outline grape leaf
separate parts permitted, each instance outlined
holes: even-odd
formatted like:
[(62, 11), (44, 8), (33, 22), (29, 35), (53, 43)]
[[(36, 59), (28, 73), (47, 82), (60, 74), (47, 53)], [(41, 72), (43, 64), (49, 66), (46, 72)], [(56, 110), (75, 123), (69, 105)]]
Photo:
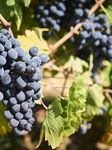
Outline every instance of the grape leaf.
[(90, 88), (87, 89), (86, 94), (86, 100), (87, 98), (86, 106), (86, 110), (87, 111), (83, 112), (83, 117), (86, 118), (90, 118), (94, 116), (94, 115), (98, 115), (99, 113), (100, 108), (102, 107), (105, 96), (104, 98), (103, 93), (103, 87), (97, 84), (92, 85)]
[(77, 72), (82, 73), (83, 71), (83, 67), (89, 68), (88, 67), (88, 63), (83, 60), (79, 59), (78, 57), (74, 57), (72, 54), (69, 59), (65, 65), (64, 64), (64, 68), (72, 68), (72, 70)]
[[(40, 140), (41, 142), (43, 135), (41, 134), (45, 132), (45, 140), (48, 140), (49, 145), (53, 146), (51, 147), (53, 148), (57, 147), (63, 139), (61, 132), (63, 131), (63, 123), (62, 119), (60, 115), (61, 114), (63, 110), (60, 103), (60, 99), (56, 98), (54, 102), (50, 105), (49, 106), (48, 110), (47, 110), (46, 114), (42, 127), (40, 136)], [(38, 144), (36, 148), (38, 148), (39, 145)], [(40, 145), (40, 142), (39, 143)]]
[(93, 81), (91, 77), (90, 76), (90, 72), (88, 71), (86, 71), (80, 74), (77, 74), (77, 77), (76, 75), (75, 80), (77, 80), (82, 79), (85, 84), (87, 84), (92, 85), (93, 83)]
[(23, 2), (26, 8), (27, 7), (30, 5), (31, 1), (32, 0), (23, 0)]
[(49, 50), (49, 48), (46, 41), (42, 38), (41, 40), (33, 29), (32, 31), (30, 30), (26, 30), (25, 33), (25, 35), (18, 35), (17, 38), (21, 43), (21, 47), (26, 51), (29, 52), (29, 48), (33, 46), (37, 46), (39, 48), (39, 52), (42, 53), (42, 52), (47, 53), (47, 50)]
[(57, 147), (63, 141), (63, 137), (64, 138), (72, 134), (76, 131), (77, 131), (79, 127), (81, 124), (81, 112), (85, 111), (85, 100), (86, 102), (84, 95), (85, 91), (85, 87), (84, 83), (80, 80), (76, 83), (75, 80), (69, 90), (69, 97), (63, 100), (56, 98), (54, 102), (50, 104), (46, 112), (46, 115), (41, 129), (40, 138), (39, 142), (36, 148), (38, 148), (41, 143), (43, 137), (44, 131), (45, 133), (45, 139), (53, 149)]
[(106, 67), (102, 70), (104, 71), (100, 71), (100, 77), (102, 81), (103, 79), (103, 86), (106, 87), (110, 87), (111, 85), (111, 81), (112, 77), (111, 79), (112, 73), (112, 63), (111, 63), (107, 61), (105, 61), (105, 63)]
[(11, 6), (15, 5), (15, 0), (6, 0), (6, 2), (7, 6)]
[[(111, 24), (112, 22), (112, 16), (111, 18), (112, 14), (112, 1), (111, 0), (107, 0), (103, 3), (104, 7), (107, 17), (107, 22)], [(100, 9), (100, 13), (101, 15), (103, 11), (104, 13), (104, 11), (101, 7)]]
[(81, 126), (81, 112), (85, 111), (85, 95), (84, 97), (85, 93), (85, 84), (81, 81), (83, 80), (80, 80), (76, 82), (74, 81), (70, 89), (69, 90), (69, 94), (68, 99), (61, 101), (62, 106), (64, 109), (62, 116), (63, 117), (64, 125), (64, 133), (63, 137), (66, 137), (72, 134), (76, 131), (78, 130), (79, 126), (80, 124)]
[(16, 16), (16, 21), (17, 29), (19, 30), (22, 20), (22, 11), (21, 7), (17, 4), (15, 4), (14, 7), (14, 12)]
[(3, 113), (6, 108), (3, 106), (2, 102), (0, 102), (0, 135), (3, 135), (1, 136), (6, 135), (8, 134), (6, 133), (11, 131), (11, 129), (6, 119), (4, 118)]
[(8, 7), (6, 4), (6, 1), (0, 1), (0, 12), (3, 17), (7, 20), (9, 19), (10, 15), (10, 11), (12, 7)]

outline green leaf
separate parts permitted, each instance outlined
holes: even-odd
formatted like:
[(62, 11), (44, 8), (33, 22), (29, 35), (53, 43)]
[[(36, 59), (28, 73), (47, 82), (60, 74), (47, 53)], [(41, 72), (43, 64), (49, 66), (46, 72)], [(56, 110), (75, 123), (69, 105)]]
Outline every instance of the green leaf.
[(105, 98), (103, 95), (103, 87), (97, 84), (92, 85), (90, 88), (87, 89), (86, 94), (86, 100), (87, 98), (86, 106), (86, 110), (83, 114), (83, 117), (86, 118), (91, 118), (95, 115), (99, 115), (100, 108), (102, 107), (103, 103), (103, 102)]
[(79, 57), (74, 57), (72, 54), (69, 59), (65, 65), (64, 68), (72, 68), (72, 70), (77, 72), (82, 73), (83, 71), (83, 67), (89, 68), (88, 67), (87, 61), (86, 63), (85, 61), (78, 58)]
[(15, 5), (15, 0), (6, 0), (6, 2), (7, 6), (11, 6)]
[(23, 0), (23, 2), (26, 8), (27, 7), (30, 5), (31, 1), (32, 0)]
[(9, 7), (6, 5), (6, 1), (2, 0), (1, 2), (0, 0), (0, 12), (3, 17), (7, 20), (9, 19), (10, 15), (10, 11), (12, 8), (13, 7)]
[(112, 22), (112, 16), (111, 18), (112, 14), (112, 1), (110, 0), (106, 0), (103, 4), (103, 5), (105, 9), (100, 8), (100, 14), (102, 14), (102, 12), (106, 13), (107, 17), (107, 22), (111, 24)]
[(11, 129), (6, 119), (4, 118), (3, 113), (6, 108), (3, 106), (2, 102), (0, 102), (0, 135), (3, 135), (1, 136), (6, 135), (8, 134), (6, 133), (11, 131)]
[[(61, 132), (63, 131), (63, 123), (62, 119), (60, 115), (61, 114), (63, 110), (60, 103), (60, 99), (56, 98), (54, 102), (50, 105), (49, 106), (48, 110), (47, 110), (45, 118), (42, 126), (40, 138), (39, 144), (40, 144), (40, 140), (41, 142), (43, 135), (42, 135), (44, 132), (42, 131), (45, 131), (45, 135), (45, 140), (48, 140), (49, 145), (53, 146), (51, 147), (53, 148), (57, 147), (57, 145), (58, 147), (61, 141), (62, 143), (63, 139)], [(36, 148), (38, 148), (39, 145), (38, 144)]]
[(84, 94), (85, 96), (85, 84), (81, 81), (83, 80), (80, 80), (77, 82), (74, 81), (70, 89), (69, 90), (69, 94), (68, 99), (61, 101), (62, 107), (63, 105), (64, 110), (62, 115), (64, 123), (64, 130), (63, 137), (65, 137), (69, 136), (77, 131), (79, 127), (81, 124), (81, 112), (85, 111), (85, 102), (86, 100)]
[(38, 148), (42, 140), (42, 138), (45, 131), (45, 139), (53, 149), (57, 147), (63, 141), (63, 137), (64, 138), (72, 134), (76, 131), (77, 131), (79, 127), (81, 124), (82, 119), (81, 118), (81, 111), (82, 113), (85, 109), (85, 98), (83, 94), (85, 93), (85, 86), (84, 84), (81, 80), (77, 82), (74, 81), (72, 85), (69, 90), (69, 95), (67, 99), (62, 100), (58, 98), (56, 98), (54, 102), (51, 104), (49, 106), (47, 110), (45, 118), (42, 126), (39, 143), (36, 148)]
[(85, 84), (87, 84), (92, 85), (93, 83), (93, 81), (91, 77), (90, 76), (90, 72), (88, 71), (86, 71), (81, 74), (77, 74), (77, 77), (76, 75), (75, 80), (77, 80), (77, 81), (81, 79), (82, 79)]
[(14, 7), (14, 12), (16, 16), (16, 21), (17, 29), (19, 30), (22, 20), (22, 12), (21, 7), (17, 4), (15, 4)]
[(111, 63), (107, 61), (105, 61), (105, 63), (106, 67), (101, 71), (100, 72), (100, 77), (103, 82), (103, 86), (106, 87), (110, 87), (111, 86), (111, 82), (112, 68), (112, 63)]
[(26, 30), (25, 33), (25, 35), (18, 35), (17, 39), (21, 42), (21, 46), (25, 51), (29, 52), (30, 47), (35, 46), (37, 46), (39, 49), (39, 53), (43, 53), (42, 52), (46, 53), (47, 51), (48, 49), (49, 51), (49, 48), (46, 41), (42, 38), (41, 40), (34, 30), (30, 31), (32, 30)]

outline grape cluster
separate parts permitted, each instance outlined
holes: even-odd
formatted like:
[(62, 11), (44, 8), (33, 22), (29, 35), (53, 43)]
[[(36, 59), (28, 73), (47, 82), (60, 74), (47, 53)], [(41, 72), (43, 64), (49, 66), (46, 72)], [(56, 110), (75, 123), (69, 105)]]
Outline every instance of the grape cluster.
[(74, 41), (75, 48), (77, 52), (77, 56), (84, 60), (88, 61), (88, 58), (91, 52), (93, 51), (93, 64), (94, 62), (93, 72), (97, 72), (96, 66), (103, 68), (102, 60), (110, 60), (108, 61), (112, 62), (112, 36), (110, 34), (110, 25), (107, 21), (106, 15), (103, 14), (99, 16), (101, 17), (96, 17), (95, 14), (93, 14), (87, 18), (85, 22), (83, 22), (82, 29), (80, 31), (79, 35), (74, 35), (72, 38), (73, 43)]
[(89, 129), (93, 126), (92, 125), (91, 123), (86, 121), (87, 120), (83, 120), (82, 123), (81, 127), (79, 127), (79, 130), (78, 130), (80, 134), (86, 134), (88, 129)]
[(48, 61), (48, 57), (46, 54), (42, 53), (38, 55), (39, 51), (37, 47), (35, 46), (34, 46), (29, 49), (29, 53), (24, 51), (20, 46), (21, 46), (20, 42), (16, 39), (14, 38), (10, 38), (10, 34), (9, 30), (5, 29), (2, 29), (0, 33), (0, 100), (7, 109), (4, 112), (4, 116), (9, 122), (13, 129), (15, 134), (18, 135), (22, 135), (26, 129), (26, 131), (31, 131), (31, 128), (35, 120), (33, 116), (32, 108), (36, 105), (35, 104), (34, 100), (36, 100), (40, 99), (41, 95), (40, 91), (41, 87), (39, 80), (41, 80), (43, 76), (40, 70), (42, 64)]
[[(76, 24), (80, 22), (85, 18), (87, 18), (89, 13), (89, 9), (95, 4), (95, 0), (55, 0), (47, 3), (41, 4), (39, 4), (34, 6), (35, 20), (40, 23), (41, 27), (46, 27), (50, 29), (50, 31), (46, 33), (50, 36), (51, 34), (52, 36), (52, 32), (51, 31), (59, 32), (61, 28), (62, 27), (67, 28), (65, 29), (69, 30), (71, 26), (75, 26)], [(89, 8), (86, 7), (89, 6)]]

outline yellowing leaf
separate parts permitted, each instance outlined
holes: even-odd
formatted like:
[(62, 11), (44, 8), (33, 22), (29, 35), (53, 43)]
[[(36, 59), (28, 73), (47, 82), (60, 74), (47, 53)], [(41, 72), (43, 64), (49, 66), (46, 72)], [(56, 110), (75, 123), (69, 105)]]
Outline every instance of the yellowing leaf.
[(0, 104), (0, 135), (3, 135), (1, 136), (6, 135), (8, 134), (6, 133), (11, 131), (11, 129), (6, 119), (4, 118), (3, 113), (5, 109), (5, 108), (2, 103), (1, 101)]
[(25, 35), (18, 35), (17, 39), (19, 40), (21, 44), (21, 49), (22, 47), (25, 51), (29, 52), (30, 47), (35, 46), (37, 46), (39, 49), (39, 53), (44, 53), (42, 52), (47, 53), (47, 50), (49, 50), (49, 48), (46, 41), (42, 38), (40, 39), (34, 30), (30, 31), (32, 30), (26, 30), (25, 33)]
[(89, 68), (88, 67), (87, 61), (86, 63), (85, 61), (80, 59), (77, 57), (75, 57), (71, 55), (69, 59), (65, 65), (64, 68), (72, 68), (72, 70), (78, 72), (82, 73), (83, 71), (83, 67)]

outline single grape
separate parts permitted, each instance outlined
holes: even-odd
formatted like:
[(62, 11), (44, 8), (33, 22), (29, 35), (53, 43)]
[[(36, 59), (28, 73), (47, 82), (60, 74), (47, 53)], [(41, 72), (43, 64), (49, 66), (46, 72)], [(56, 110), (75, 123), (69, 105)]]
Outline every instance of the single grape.
[(14, 68), (16, 72), (21, 73), (24, 71), (25, 71), (26, 67), (25, 63), (21, 61), (19, 61), (14, 64)]
[(5, 110), (3, 114), (6, 119), (9, 120), (13, 118), (14, 116), (12, 112), (8, 109), (6, 110)]
[(0, 91), (0, 101), (2, 101), (4, 97), (3, 93)]
[(33, 124), (35, 121), (36, 120), (32, 117), (28, 119), (28, 122), (31, 124)]
[(8, 99), (3, 99), (2, 101), (3, 105), (7, 108), (11, 107), (10, 106)]
[(13, 117), (10, 121), (10, 125), (13, 127), (17, 127), (19, 125), (19, 121), (14, 118)]
[(18, 76), (20, 77), (16, 78), (16, 86), (20, 88), (24, 88), (27, 84), (27, 77), (25, 75), (21, 75), (23, 76)]
[(29, 54), (33, 57), (38, 55), (39, 49), (35, 46), (31, 47), (29, 50)]
[(15, 113), (15, 117), (18, 121), (19, 120), (23, 119), (24, 116), (22, 112), (19, 112)]
[(0, 55), (0, 66), (2, 66), (6, 64), (6, 58), (5, 57)]
[(27, 125), (28, 121), (27, 123), (27, 120), (23, 119), (20, 121), (20, 127), (23, 129), (25, 129)]
[(48, 55), (44, 54), (46, 53), (42, 53), (37, 56), (40, 57), (41, 61), (41, 63), (46, 63), (48, 60)]
[(21, 102), (25, 100), (25, 93), (22, 91), (18, 91), (16, 95), (16, 98), (18, 102)]
[(26, 112), (27, 112), (30, 107), (29, 103), (27, 102), (22, 102), (21, 105), (21, 111)]
[(14, 113), (16, 113), (20, 111), (20, 104), (16, 104), (12, 106), (11, 109)]
[(26, 97), (30, 98), (31, 97), (33, 96), (34, 92), (34, 90), (32, 89), (25, 89), (25, 93)]
[(14, 49), (10, 49), (7, 54), (8, 58), (12, 60), (16, 60), (18, 58), (18, 54), (16, 50)]
[(27, 125), (25, 129), (28, 131), (31, 131), (32, 125), (33, 124), (27, 123)]
[(36, 68), (34, 66), (30, 65), (26, 67), (26, 74), (29, 76), (31, 76), (35, 74), (36, 72)]
[(15, 97), (11, 97), (9, 100), (10, 105), (13, 105), (17, 104), (17, 99)]
[(1, 78), (1, 82), (3, 85), (7, 85), (11, 82), (11, 78), (9, 74), (4, 74)]
[(39, 92), (37, 93), (32, 96), (33, 100), (37, 100), (41, 98), (41, 93)]
[(16, 47), (15, 50), (17, 51), (19, 59), (20, 58), (21, 58), (25, 55), (25, 51), (21, 48), (20, 47)]
[(4, 47), (1, 43), (0, 46), (0, 53), (4, 51)]
[(31, 118), (33, 113), (31, 109), (27, 109), (29, 110), (24, 114), (24, 118), (27, 119)]
[(5, 50), (7, 51), (11, 49), (12, 47), (12, 43), (8, 40), (7, 40), (4, 45)]
[(18, 136), (24, 135), (23, 134), (25, 130), (23, 129), (19, 126), (14, 128), (14, 133)]

